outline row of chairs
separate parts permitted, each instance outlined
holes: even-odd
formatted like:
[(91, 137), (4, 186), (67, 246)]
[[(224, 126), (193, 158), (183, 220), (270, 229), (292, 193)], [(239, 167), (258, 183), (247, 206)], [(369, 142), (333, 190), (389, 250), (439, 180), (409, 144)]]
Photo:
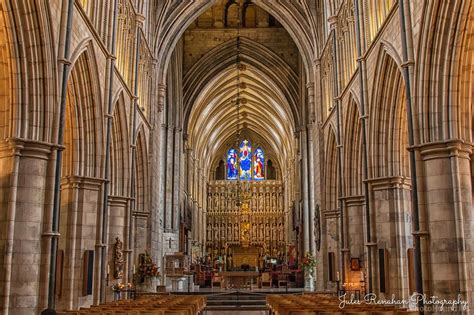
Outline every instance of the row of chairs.
[(347, 304), (341, 308), (339, 299), (336, 296), (327, 294), (307, 294), (299, 295), (290, 294), (286, 295), (267, 295), (267, 305), (273, 315), (279, 315), (419, 315), (418, 311), (408, 311), (404, 309), (397, 308), (392, 305), (387, 305), (367, 304), (363, 302), (359, 304)]
[(82, 308), (78, 311), (72, 311), (58, 312), (58, 315), (81, 315), (94, 314), (117, 315), (137, 315), (141, 314), (148, 315), (196, 315), (202, 312), (206, 305), (206, 299), (204, 296), (164, 295), (147, 295), (134, 300), (121, 300), (98, 305), (93, 305), (89, 308)]

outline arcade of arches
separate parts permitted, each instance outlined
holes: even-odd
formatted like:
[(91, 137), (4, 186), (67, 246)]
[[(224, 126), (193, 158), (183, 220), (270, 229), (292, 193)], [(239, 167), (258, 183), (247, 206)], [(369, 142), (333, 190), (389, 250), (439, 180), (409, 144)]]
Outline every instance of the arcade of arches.
[[(131, 282), (141, 256), (146, 251), (164, 273), (164, 256), (180, 252), (205, 265), (222, 261), (225, 269), (286, 264), (296, 270), (307, 251), (317, 258), (313, 281), (316, 289), (335, 291), (337, 277), (347, 287), (365, 285), (365, 290), (387, 297), (407, 298), (416, 291), (445, 298), (461, 297), (474, 305), (473, 121), (474, 79), (474, 3), (469, 0), (410, 1), (406, 0), (70, 0), (0, 0), (0, 314), (35, 314), (53, 304), (57, 310), (73, 310), (112, 298), (109, 281)], [(302, 285), (295, 276), (294, 286)]]

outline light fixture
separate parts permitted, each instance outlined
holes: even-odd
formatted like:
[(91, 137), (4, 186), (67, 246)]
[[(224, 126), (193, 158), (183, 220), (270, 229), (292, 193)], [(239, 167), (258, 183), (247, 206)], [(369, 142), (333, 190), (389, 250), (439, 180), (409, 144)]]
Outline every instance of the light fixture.
[[(245, 105), (248, 101), (244, 98), (241, 98), (241, 93), (240, 88), (245, 89), (246, 87), (245, 82), (241, 82), (241, 77), (240, 79), (241, 71), (246, 71), (246, 66), (241, 63), (241, 40), (240, 36), (241, 20), (241, 8), (240, 3), (236, 2), (238, 9), (238, 15), (237, 32), (236, 45), (237, 53), (236, 58), (236, 62), (235, 66), (237, 71), (237, 92), (235, 101), (236, 111), (236, 140), (235, 145), (237, 153), (238, 151), (241, 140), (240, 119), (240, 113), (241, 105)], [(239, 161), (238, 170), (237, 181), (235, 187), (235, 191), (230, 195), (235, 196), (235, 202), (236, 206), (240, 209), (243, 204), (247, 203), (250, 199), (250, 186), (248, 180), (244, 185), (240, 178), (241, 174), (240, 169), (240, 163)]]

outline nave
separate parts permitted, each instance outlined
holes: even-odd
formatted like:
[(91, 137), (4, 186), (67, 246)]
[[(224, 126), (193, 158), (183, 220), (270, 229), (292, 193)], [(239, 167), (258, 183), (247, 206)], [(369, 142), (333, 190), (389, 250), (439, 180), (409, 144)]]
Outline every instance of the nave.
[(465, 0), (0, 0), (0, 315), (52, 314), (92, 308), (109, 303), (138, 303), (129, 300), (132, 295), (165, 294), (180, 301), (172, 311), (195, 310), (182, 294), (230, 293), (236, 290), (299, 294), (296, 300), (277, 298), (276, 313), (299, 304), (308, 306), (308, 312), (319, 312), (323, 298), (306, 303), (298, 298), (313, 294), (376, 296), (377, 301), (416, 299), (406, 308), (421, 313), (440, 313), (439, 300), (458, 304), (450, 313), (472, 314), (474, 305), (473, 125), (474, 71), (474, 2)]

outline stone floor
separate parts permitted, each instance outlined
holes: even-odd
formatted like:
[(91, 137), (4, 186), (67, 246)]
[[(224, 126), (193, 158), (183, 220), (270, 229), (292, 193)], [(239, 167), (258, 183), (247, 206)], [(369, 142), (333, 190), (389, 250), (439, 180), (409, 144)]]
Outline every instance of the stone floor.
[(204, 311), (203, 315), (267, 315), (270, 313), (267, 311), (247, 311), (249, 310), (243, 311), (219, 311), (215, 310), (217, 311)]

